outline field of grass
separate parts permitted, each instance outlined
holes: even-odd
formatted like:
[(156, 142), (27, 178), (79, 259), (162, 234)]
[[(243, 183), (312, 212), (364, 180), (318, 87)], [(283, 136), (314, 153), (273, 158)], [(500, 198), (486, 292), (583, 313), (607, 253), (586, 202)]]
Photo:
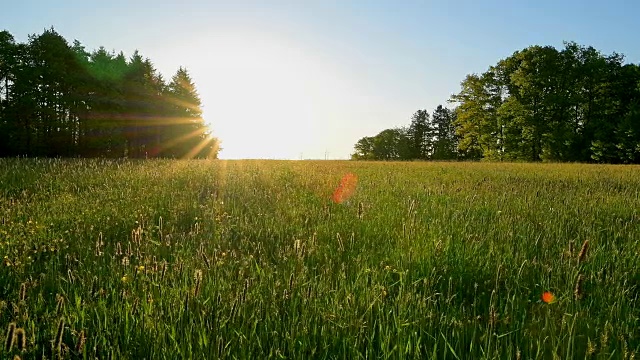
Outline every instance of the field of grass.
[[(468, 359), (640, 358), (640, 167), (565, 164), (403, 163), (236, 161), (10, 160), (0, 160), (0, 357), (121, 359), (316, 358)], [(332, 194), (346, 174), (358, 176), (354, 194), (341, 204), (331, 202)], [(555, 295), (551, 303), (540, 301), (545, 290)]]

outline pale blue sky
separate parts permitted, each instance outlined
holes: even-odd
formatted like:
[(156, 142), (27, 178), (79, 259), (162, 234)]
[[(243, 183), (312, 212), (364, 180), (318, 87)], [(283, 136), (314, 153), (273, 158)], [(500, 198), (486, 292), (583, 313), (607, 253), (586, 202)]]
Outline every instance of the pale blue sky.
[(459, 90), (460, 81), (469, 73), (481, 72), (515, 51), (531, 45), (552, 45), (560, 48), (565, 40), (593, 46), (607, 54), (615, 51), (626, 55), (627, 62), (640, 63), (640, 20), (640, 2), (628, 1), (354, 1), (149, 1), (145, 0), (113, 1), (0, 0), (0, 28), (10, 31), (19, 41), (52, 26), (68, 40), (79, 39), (90, 51), (100, 46), (130, 55), (136, 49), (152, 60), (159, 71), (168, 79), (180, 65), (188, 67), (195, 81), (204, 104), (204, 116), (223, 143), (222, 158), (325, 158), (348, 158), (357, 140), (391, 127), (406, 125), (413, 112), (424, 107), (430, 111)]

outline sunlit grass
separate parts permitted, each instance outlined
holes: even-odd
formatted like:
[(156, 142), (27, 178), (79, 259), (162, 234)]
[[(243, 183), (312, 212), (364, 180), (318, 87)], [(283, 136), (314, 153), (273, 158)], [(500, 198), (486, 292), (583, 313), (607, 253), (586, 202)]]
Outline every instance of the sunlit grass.
[(10, 323), (25, 333), (24, 352), (14, 342), (4, 341), (0, 356), (107, 358), (325, 358), (581, 358), (592, 356), (629, 359), (640, 355), (640, 269), (640, 167), (578, 165), (233, 161), (0, 160), (0, 335), (6, 341)]

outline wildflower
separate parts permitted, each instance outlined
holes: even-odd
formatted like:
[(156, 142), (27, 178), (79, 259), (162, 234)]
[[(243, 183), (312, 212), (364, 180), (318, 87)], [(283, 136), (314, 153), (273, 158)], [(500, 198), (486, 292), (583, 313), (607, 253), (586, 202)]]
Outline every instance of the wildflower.
[(555, 297), (552, 292), (546, 291), (542, 294), (541, 299), (542, 301), (548, 304), (554, 302), (555, 298)]
[(125, 274), (121, 279), (122, 282), (127, 282), (128, 280), (127, 276)]
[(137, 267), (137, 271), (139, 272), (143, 272), (145, 269), (146, 268), (142, 265), (141, 265)]

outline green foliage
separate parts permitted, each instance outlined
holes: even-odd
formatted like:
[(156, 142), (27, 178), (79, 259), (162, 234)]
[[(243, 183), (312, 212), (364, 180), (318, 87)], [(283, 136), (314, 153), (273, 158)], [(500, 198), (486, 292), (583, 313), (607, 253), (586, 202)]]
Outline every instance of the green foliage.
[(411, 158), (411, 141), (405, 129), (388, 129), (381, 132), (377, 135), (373, 137), (365, 137), (361, 139), (356, 143), (355, 148), (356, 152), (352, 156), (352, 160), (406, 160)]
[[(482, 74), (470, 74), (461, 83), (461, 90), (449, 100), (457, 105), (453, 111), (439, 106), (430, 116), (424, 109), (414, 114), (407, 132), (410, 146), (409, 158), (426, 160), (481, 159), (496, 161), (524, 161), (624, 163), (640, 163), (640, 151), (640, 66), (633, 64), (623, 64), (623, 56), (616, 53), (606, 56), (592, 47), (586, 47), (570, 42), (561, 50), (548, 46), (532, 46), (516, 52), (508, 58), (501, 60)], [(373, 138), (361, 138), (352, 159), (391, 159), (377, 156), (370, 145)]]
[(168, 85), (149, 60), (144, 58), (136, 51), (128, 60), (123, 54), (108, 53), (103, 47), (89, 54), (78, 40), (71, 45), (52, 28), (39, 35), (31, 35), (27, 44), (17, 44), (7, 31), (0, 33), (0, 156), (127, 157), (133, 158), (156, 157), (216, 157), (218, 152), (218, 140), (212, 137), (201, 116), (201, 103), (193, 82), (185, 69), (181, 67)]
[[(631, 359), (640, 355), (640, 279), (638, 275), (640, 186), (639, 168), (604, 165), (447, 163), (221, 161), (0, 159), (0, 328), (3, 341), (10, 323), (26, 334), (26, 350), (20, 352), (17, 341), (0, 349), (0, 358), (116, 358), (120, 359), (301, 358), (510, 358), (537, 359), (597, 357)], [(347, 172), (358, 177), (354, 196), (341, 204), (330, 203), (331, 195)], [(549, 305), (539, 301), (544, 291), (551, 291), (557, 300)]]
[(473, 157), (494, 160), (558, 161), (571, 161), (617, 163), (638, 163), (637, 150), (640, 140), (640, 134), (635, 129), (638, 123), (636, 105), (640, 99), (640, 67), (632, 64), (623, 65), (623, 56), (616, 53), (606, 56), (591, 47), (585, 47), (572, 43), (566, 43), (564, 49), (558, 50), (549, 46), (532, 46), (517, 52), (493, 66), (481, 75), (470, 75), (463, 81), (460, 93), (453, 95), (451, 100), (458, 104), (456, 125), (460, 139), (458, 150)]
[(458, 139), (455, 133), (455, 113), (440, 105), (433, 112), (433, 117), (425, 110), (419, 110), (412, 116), (409, 128), (389, 129), (384, 130), (375, 136), (361, 138), (354, 146), (355, 153), (351, 155), (352, 160), (451, 160), (459, 158), (456, 148)]

